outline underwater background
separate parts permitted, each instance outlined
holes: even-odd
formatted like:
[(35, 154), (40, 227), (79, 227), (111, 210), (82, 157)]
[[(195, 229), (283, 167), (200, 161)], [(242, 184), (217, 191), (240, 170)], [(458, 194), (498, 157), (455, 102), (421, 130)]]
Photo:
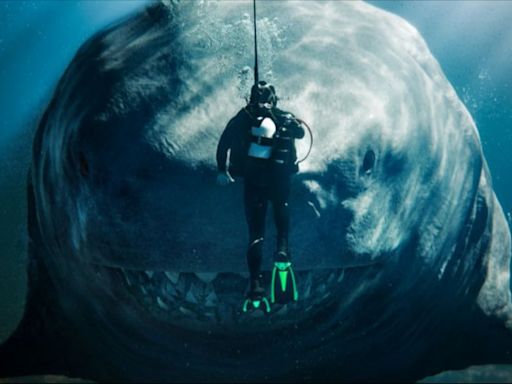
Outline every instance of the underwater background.
[[(98, 30), (144, 6), (149, 1), (0, 1), (0, 150), (0, 184), (1, 188), (0, 239), (1, 264), (0, 271), (0, 342), (6, 339), (21, 317), (26, 286), (25, 266), (27, 237), (26, 222), (25, 182), (30, 161), (32, 138), (35, 128), (59, 78), (81, 44)], [(489, 165), (496, 193), (510, 222), (512, 206), (512, 187), (509, 177), (512, 162), (508, 149), (512, 144), (512, 94), (510, 70), (512, 66), (512, 2), (504, 1), (369, 1), (373, 5), (401, 16), (418, 29), (449, 80), (475, 120), (481, 137), (484, 153)], [(476, 380), (480, 377), (504, 381), (512, 381), (512, 375), (505, 367), (489, 367), (482, 371), (475, 371), (469, 376), (445, 376), (445, 380)]]

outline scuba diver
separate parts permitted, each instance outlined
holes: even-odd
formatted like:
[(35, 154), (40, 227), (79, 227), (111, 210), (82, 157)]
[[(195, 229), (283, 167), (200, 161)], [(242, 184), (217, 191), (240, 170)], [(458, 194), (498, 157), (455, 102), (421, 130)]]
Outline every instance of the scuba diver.
[[(264, 81), (259, 81), (252, 86), (249, 103), (236, 114), (228, 123), (219, 140), (216, 155), (218, 172), (217, 183), (224, 186), (234, 182), (233, 177), (244, 177), (244, 197), (245, 215), (248, 227), (249, 241), (247, 252), (247, 260), (250, 276), (250, 284), (244, 309), (250, 304), (257, 309), (262, 300), (267, 307), (267, 313), (270, 309), (261, 280), (261, 269), (263, 245), (265, 234), (265, 220), (268, 203), (272, 203), (274, 220), (277, 234), (277, 245), (274, 259), (275, 265), (272, 274), (271, 299), (274, 303), (278, 294), (277, 301), (282, 303), (297, 299), (295, 280), (292, 270), (288, 240), (290, 223), (289, 197), (292, 177), (298, 170), (295, 140), (303, 138), (305, 133), (303, 126), (295, 116), (276, 107), (278, 99), (274, 87)], [(275, 291), (275, 285), (282, 288)], [(287, 285), (294, 284), (287, 290)], [(287, 271), (291, 277), (287, 279)]]

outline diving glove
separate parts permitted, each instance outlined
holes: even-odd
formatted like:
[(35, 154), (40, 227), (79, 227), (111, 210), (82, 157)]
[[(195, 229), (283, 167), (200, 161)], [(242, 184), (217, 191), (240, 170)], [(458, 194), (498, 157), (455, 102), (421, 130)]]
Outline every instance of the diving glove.
[(219, 186), (226, 186), (230, 184), (235, 182), (235, 181), (229, 173), (230, 172), (226, 171), (224, 172), (220, 172), (218, 173), (216, 181)]

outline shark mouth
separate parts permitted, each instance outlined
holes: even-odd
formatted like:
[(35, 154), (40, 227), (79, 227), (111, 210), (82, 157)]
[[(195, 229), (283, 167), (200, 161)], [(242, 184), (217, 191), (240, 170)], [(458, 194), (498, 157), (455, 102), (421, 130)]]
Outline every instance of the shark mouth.
[[(303, 319), (316, 312), (317, 308), (324, 306), (335, 297), (334, 293), (340, 290), (344, 282), (346, 268), (331, 268), (295, 271), (298, 296), (298, 300), (287, 304), (272, 303), (270, 312), (258, 311), (244, 313), (242, 308), (249, 283), (248, 274), (228, 272), (214, 273), (201, 273), (147, 270), (143, 271), (118, 268), (109, 268), (111, 272), (124, 286), (130, 294), (154, 317), (180, 327), (197, 331), (251, 332), (251, 329), (258, 330), (262, 324), (268, 329), (276, 329), (296, 324), (299, 319)], [(268, 296), (270, 288), (270, 271), (263, 271), (262, 274)]]

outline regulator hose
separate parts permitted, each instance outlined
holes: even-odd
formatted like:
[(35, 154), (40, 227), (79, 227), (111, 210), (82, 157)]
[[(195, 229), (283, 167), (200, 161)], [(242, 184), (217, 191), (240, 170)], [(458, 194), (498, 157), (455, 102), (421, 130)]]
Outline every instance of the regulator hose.
[(306, 160), (309, 156), (311, 152), (313, 145), (313, 134), (311, 129), (307, 123), (304, 120), (300, 119), (297, 118), (297, 121), (306, 127), (309, 133), (311, 139), (309, 148), (305, 156), (301, 159), (295, 162), (298, 164)]

